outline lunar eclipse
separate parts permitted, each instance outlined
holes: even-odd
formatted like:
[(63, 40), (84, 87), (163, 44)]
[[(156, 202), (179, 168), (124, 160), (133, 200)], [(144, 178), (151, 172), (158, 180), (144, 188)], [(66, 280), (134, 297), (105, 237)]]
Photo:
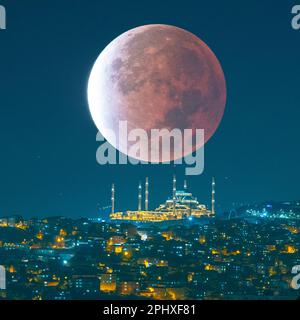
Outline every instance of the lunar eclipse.
[[(103, 135), (115, 148), (131, 157), (148, 162), (165, 162), (163, 155), (158, 159), (150, 159), (148, 154), (130, 154), (124, 141), (114, 141), (106, 129), (111, 130), (117, 134), (119, 121), (127, 121), (129, 130), (141, 128), (150, 133), (151, 129), (166, 129), (171, 130), (177, 128), (181, 130), (188, 129), (204, 129), (205, 143), (211, 138), (218, 127), (224, 112), (226, 101), (226, 84), (222, 68), (217, 58), (208, 46), (201, 40), (191, 33), (183, 29), (167, 25), (156, 24), (137, 27), (122, 34), (111, 42), (101, 53), (93, 66), (88, 83), (88, 98), (91, 115), (96, 126)], [(172, 154), (171, 161), (183, 156), (175, 150)], [(193, 151), (203, 146), (195, 144)]]

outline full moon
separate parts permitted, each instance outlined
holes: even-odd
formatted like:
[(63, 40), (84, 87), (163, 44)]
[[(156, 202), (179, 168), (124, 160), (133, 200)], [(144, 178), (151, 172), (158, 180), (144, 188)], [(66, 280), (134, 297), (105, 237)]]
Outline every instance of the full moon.
[[(204, 129), (204, 142), (208, 141), (213, 135), (220, 123), (224, 112), (226, 101), (226, 83), (220, 63), (209, 47), (201, 40), (193, 34), (183, 29), (167, 25), (156, 24), (137, 27), (122, 34), (111, 42), (101, 53), (93, 66), (88, 83), (88, 99), (90, 111), (95, 124), (107, 141), (120, 151), (133, 158), (149, 162), (165, 162), (166, 158), (162, 155), (150, 160), (150, 152), (130, 153), (129, 149), (134, 143), (118, 137), (119, 125), (120, 121), (127, 121), (128, 131), (135, 129), (144, 129), (148, 134), (148, 149), (151, 144), (151, 129), (180, 129), (183, 133), (184, 129)], [(182, 149), (177, 150), (175, 146), (170, 159), (175, 160), (185, 155)], [(204, 145), (194, 143), (192, 152)], [(113, 138), (112, 132), (118, 139)]]

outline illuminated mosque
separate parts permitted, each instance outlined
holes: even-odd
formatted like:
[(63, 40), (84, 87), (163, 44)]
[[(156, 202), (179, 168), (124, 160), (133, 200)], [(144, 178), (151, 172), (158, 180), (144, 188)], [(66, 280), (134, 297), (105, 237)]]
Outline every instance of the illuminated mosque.
[(209, 210), (204, 204), (200, 204), (195, 197), (193, 197), (192, 193), (188, 191), (187, 182), (185, 179), (183, 190), (176, 190), (176, 177), (174, 174), (173, 179), (173, 195), (163, 204), (159, 205), (159, 207), (154, 210), (149, 210), (149, 180), (147, 176), (145, 183), (145, 202), (144, 209), (142, 209), (142, 184), (139, 182), (138, 191), (138, 207), (136, 211), (132, 211), (130, 210), (122, 212), (115, 212), (115, 184), (112, 185), (111, 208), (110, 219), (131, 222), (161, 222), (165, 221), (190, 220), (194, 218), (213, 218), (215, 215), (215, 181), (213, 177), (212, 182), (211, 209)]

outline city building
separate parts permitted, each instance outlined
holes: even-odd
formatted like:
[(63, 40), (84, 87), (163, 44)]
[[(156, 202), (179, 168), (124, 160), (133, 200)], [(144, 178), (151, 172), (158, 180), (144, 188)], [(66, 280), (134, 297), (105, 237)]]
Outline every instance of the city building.
[(148, 210), (149, 206), (149, 181), (146, 177), (145, 188), (145, 209), (142, 211), (142, 186), (139, 182), (138, 191), (138, 210), (135, 211), (129, 210), (122, 212), (115, 212), (115, 185), (112, 186), (112, 211), (110, 215), (111, 220), (139, 222), (152, 222), (154, 223), (168, 221), (179, 221), (196, 218), (195, 219), (204, 217), (211, 218), (215, 216), (215, 181), (213, 177), (212, 182), (212, 202), (211, 209), (207, 209), (206, 205), (200, 203), (192, 194), (188, 189), (186, 179), (184, 182), (183, 190), (177, 190), (176, 185), (176, 177), (174, 174), (173, 179), (173, 193), (171, 198), (167, 199), (165, 203), (160, 205), (159, 207), (153, 210)]

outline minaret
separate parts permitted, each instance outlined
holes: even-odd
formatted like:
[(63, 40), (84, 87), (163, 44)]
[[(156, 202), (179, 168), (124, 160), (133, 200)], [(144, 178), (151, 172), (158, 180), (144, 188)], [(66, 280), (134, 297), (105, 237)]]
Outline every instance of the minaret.
[(175, 214), (176, 198), (176, 176), (174, 173), (173, 178), (173, 214)]
[(141, 211), (142, 209), (142, 187), (141, 182), (139, 182), (138, 191), (138, 211)]
[(149, 193), (148, 188), (149, 186), (148, 177), (146, 177), (145, 186), (145, 211), (148, 211), (149, 199), (148, 200)]
[(211, 207), (212, 211), (211, 209), (213, 215), (215, 215), (215, 179), (213, 176), (212, 181), (212, 209)]
[(111, 212), (114, 213), (115, 209), (115, 186), (116, 185), (112, 184), (111, 195), (111, 205), (112, 209), (111, 207)]
[(184, 183), (184, 190), (187, 190), (187, 180), (185, 178)]

